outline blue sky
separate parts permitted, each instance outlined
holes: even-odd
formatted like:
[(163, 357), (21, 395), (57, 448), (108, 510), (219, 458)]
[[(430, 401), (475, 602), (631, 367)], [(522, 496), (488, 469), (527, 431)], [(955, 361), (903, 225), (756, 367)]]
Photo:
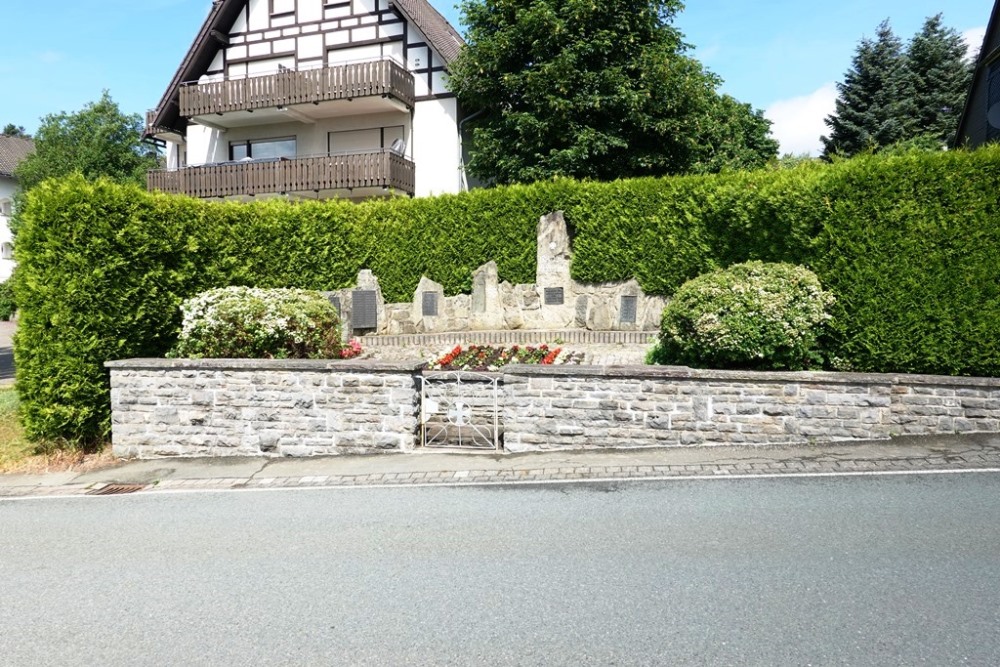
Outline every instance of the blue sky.
[[(724, 79), (722, 90), (765, 111), (775, 122), (774, 133), (786, 152), (816, 151), (825, 128), (821, 119), (832, 110), (836, 92), (833, 84), (843, 78), (860, 37), (872, 35), (881, 20), (889, 18), (896, 33), (906, 41), (918, 30), (926, 17), (944, 11), (945, 24), (971, 36), (978, 48), (993, 3), (985, 0), (845, 0), (829, 3), (812, 0), (691, 0), (675, 22), (702, 63)], [(0, 125), (12, 122), (34, 132), (45, 113), (78, 110), (106, 88), (125, 111), (142, 113), (156, 105), (208, 11), (212, 0), (6, 0), (4, 10), (4, 47), (0, 55)], [(454, 23), (460, 22), (454, 0), (431, 0)]]

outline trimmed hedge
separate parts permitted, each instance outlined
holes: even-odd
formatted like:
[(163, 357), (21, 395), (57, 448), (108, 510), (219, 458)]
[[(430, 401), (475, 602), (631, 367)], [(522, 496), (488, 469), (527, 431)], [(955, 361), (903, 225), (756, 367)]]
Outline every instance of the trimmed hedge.
[(228, 285), (333, 289), (351, 285), (361, 267), (374, 270), (389, 301), (409, 300), (423, 273), (442, 284), (449, 295), (470, 290), (472, 269), (495, 259), (502, 281), (532, 283), (535, 271), (535, 227), (541, 214), (564, 209), (574, 240), (573, 276), (578, 280), (600, 282), (636, 277), (648, 293), (670, 295), (687, 280), (704, 272), (751, 260), (790, 262), (811, 268), (837, 299), (825, 353), (838, 359), (838, 367), (858, 370), (1000, 375), (1000, 147), (979, 150), (863, 157), (830, 165), (808, 164), (788, 170), (592, 183), (561, 180), (424, 199), (379, 201), (356, 205), (343, 202), (298, 203), (270, 200), (248, 204), (204, 202), (74, 177), (36, 187), (27, 195), (17, 240), (19, 268), (15, 275), (20, 322), (15, 353), (25, 429), (29, 436), (90, 442), (106, 438), (109, 431), (108, 377), (101, 364), (107, 359), (163, 355), (176, 338), (180, 301), (203, 290)]

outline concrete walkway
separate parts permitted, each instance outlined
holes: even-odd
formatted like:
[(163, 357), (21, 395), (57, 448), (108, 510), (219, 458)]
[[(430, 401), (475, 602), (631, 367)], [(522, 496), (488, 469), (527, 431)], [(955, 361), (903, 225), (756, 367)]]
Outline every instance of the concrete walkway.
[(682, 478), (895, 473), (1000, 469), (1000, 435), (981, 435), (905, 438), (883, 441), (807, 447), (714, 447), (533, 453), (516, 455), (433, 452), (332, 457), (267, 459), (261, 458), (169, 459), (130, 461), (105, 469), (84, 473), (67, 472), (42, 475), (0, 475), (0, 498), (50, 496), (71, 496), (113, 491), (112, 485), (135, 485), (130, 491), (142, 493), (203, 489), (207, 490), (404, 485), (461, 485)]

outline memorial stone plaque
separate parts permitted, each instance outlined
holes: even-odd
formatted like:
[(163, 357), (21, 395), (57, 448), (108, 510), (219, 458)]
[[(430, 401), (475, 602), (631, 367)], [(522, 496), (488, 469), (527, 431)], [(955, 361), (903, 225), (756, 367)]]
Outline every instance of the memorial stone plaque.
[(634, 324), (636, 322), (637, 314), (637, 296), (621, 296), (620, 315), (620, 323)]
[(331, 304), (335, 309), (337, 311), (338, 315), (342, 315), (341, 301), (339, 295), (333, 294), (329, 294), (328, 298)]
[(557, 287), (553, 288), (544, 288), (544, 305), (563, 305), (564, 301), (564, 291), (562, 287)]
[(422, 295), (422, 315), (426, 317), (434, 317), (438, 315), (438, 293), (433, 291), (424, 291)]
[(377, 302), (375, 290), (369, 290), (360, 289), (352, 291), (351, 323), (352, 329), (373, 329), (377, 328)]

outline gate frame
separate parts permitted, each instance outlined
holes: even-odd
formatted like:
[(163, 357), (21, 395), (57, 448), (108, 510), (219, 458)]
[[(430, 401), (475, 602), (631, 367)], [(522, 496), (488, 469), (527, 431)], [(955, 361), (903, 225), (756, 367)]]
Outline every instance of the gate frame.
[[(499, 385), (502, 375), (473, 371), (425, 371), (419, 377), (419, 388), (420, 408), (419, 417), (420, 447), (427, 449), (447, 449), (467, 451), (491, 451), (496, 452), (501, 450)], [(464, 422), (465, 416), (472, 417), (472, 406), (461, 401), (461, 388), (463, 384), (487, 385), (492, 394), (492, 424), (478, 426), (474, 421)], [(436, 385), (457, 387), (456, 395), (445, 403), (444, 421), (431, 422), (430, 417), (443, 414), (438, 408), (428, 412), (430, 402), (437, 408), (440, 397), (428, 396), (428, 388)], [(451, 444), (447, 436), (448, 426), (458, 427), (458, 445)], [(428, 437), (428, 426), (440, 426), (438, 432)], [(457, 421), (452, 417), (453, 407), (457, 407)], [(463, 432), (470, 432), (467, 438), (463, 438)], [(492, 426), (492, 435), (488, 435), (487, 430)], [(466, 439), (473, 444), (463, 444)], [(469, 408), (468, 412), (463, 411), (463, 407)], [(446, 436), (439, 440), (442, 433)]]

